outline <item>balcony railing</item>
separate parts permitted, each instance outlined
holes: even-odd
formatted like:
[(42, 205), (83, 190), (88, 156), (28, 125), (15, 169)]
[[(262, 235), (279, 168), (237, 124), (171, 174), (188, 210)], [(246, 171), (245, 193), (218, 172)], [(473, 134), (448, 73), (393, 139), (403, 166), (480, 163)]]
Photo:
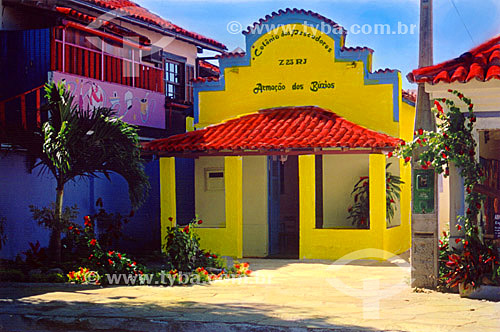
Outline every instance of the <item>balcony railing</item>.
[(71, 29), (55, 28), (53, 34), (51, 52), (51, 69), (57, 71), (73, 74), (109, 82), (116, 83), (163, 93), (164, 92), (163, 77), (163, 70), (154, 66), (141, 61), (141, 50), (121, 45), (117, 45), (102, 38)]

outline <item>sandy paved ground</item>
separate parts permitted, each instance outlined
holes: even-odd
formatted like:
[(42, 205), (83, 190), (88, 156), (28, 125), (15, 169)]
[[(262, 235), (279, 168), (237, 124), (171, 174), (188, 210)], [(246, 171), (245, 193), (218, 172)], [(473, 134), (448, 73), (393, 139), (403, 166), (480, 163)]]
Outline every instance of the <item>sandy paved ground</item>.
[(3, 285), (0, 289), (0, 324), (4, 330), (55, 330), (58, 326), (62, 330), (77, 330), (98, 329), (107, 330), (188, 331), (193, 330), (216, 331), (284, 331), (288, 330), (305, 331), (307, 327), (322, 330), (351, 331), (500, 331), (500, 303), (461, 298), (457, 295), (434, 292), (416, 293), (409, 287), (410, 276), (408, 264), (402, 260), (397, 261), (398, 265), (362, 261), (347, 265), (341, 264), (334, 265), (327, 261), (264, 260), (250, 259), (251, 268), (255, 270), (252, 277), (235, 281), (227, 280), (211, 284), (186, 287), (129, 286), (99, 288), (88, 288), (60, 286), (35, 286)]

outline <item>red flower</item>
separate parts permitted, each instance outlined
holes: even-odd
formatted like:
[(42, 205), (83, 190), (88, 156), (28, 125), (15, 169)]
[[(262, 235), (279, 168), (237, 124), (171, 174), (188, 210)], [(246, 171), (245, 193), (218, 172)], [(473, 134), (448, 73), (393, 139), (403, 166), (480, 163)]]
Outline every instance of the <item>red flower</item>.
[(455, 238), (455, 242), (458, 244), (460, 241), (461, 243), (461, 239), (457, 238), (456, 240)]
[(472, 123), (476, 122), (476, 116), (475, 118), (474, 116), (470, 118), (470, 122), (472, 122)]
[(402, 146), (406, 145), (406, 143), (407, 142), (403, 141), (401, 143)]
[(169, 221), (173, 221), (173, 218), (171, 217), (168, 218)]
[(84, 216), (84, 221), (88, 223), (89, 221), (90, 223), (91, 218), (90, 220), (90, 216), (86, 215), (88, 216)]
[(460, 226), (462, 225), (457, 225), (457, 229), (460, 231), (462, 227)]
[(463, 94), (459, 93), (457, 96), (461, 99), (463, 98)]
[(211, 256), (210, 253), (206, 252), (208, 253), (205, 253), (205, 257), (207, 257), (207, 258)]
[(389, 158), (391, 158), (393, 156), (393, 152), (389, 152), (387, 156)]
[(204, 222), (202, 220), (198, 220), (198, 224), (202, 224)]
[(479, 209), (481, 208), (481, 204), (480, 203), (476, 203), (476, 208)]
[(471, 193), (471, 188), (469, 187), (466, 188), (467, 193)]
[(217, 255), (213, 254), (212, 257), (213, 258), (217, 258)]
[(73, 228), (73, 226), (70, 226), (69, 225), (68, 230), (72, 230)]
[(448, 136), (447, 133), (443, 133), (443, 137), (446, 138), (450, 137)]
[(404, 159), (405, 163), (408, 163), (411, 159), (411, 157), (407, 157)]
[(451, 93), (454, 91), (452, 89), (448, 89), (448, 92)]
[(108, 259), (108, 263), (111, 265), (113, 265), (114, 264), (112, 260), (110, 259)]
[(89, 243), (90, 245), (95, 246), (97, 241), (95, 240), (97, 239), (91, 239)]
[(419, 130), (418, 128), (418, 133), (419, 135), (423, 135), (423, 130), (421, 127)]
[(467, 214), (471, 214), (471, 210), (469, 207), (467, 210)]
[(241, 268), (240, 267), (240, 266), (241, 265), (237, 264), (233, 266), (237, 269)]
[(447, 157), (447, 156), (443, 151), (442, 156), (442, 158), (446, 159)]
[(185, 233), (189, 233), (189, 225), (185, 226), (183, 230)]
[(469, 110), (472, 110), (474, 106), (472, 103), (470, 104), (469, 105)]
[(247, 262), (243, 263), (243, 267), (246, 268), (250, 267), (249, 266), (249, 264), (250, 263)]
[(112, 256), (114, 253), (114, 251), (109, 251), (108, 254), (110, 256)]
[(390, 203), (394, 203), (396, 202), (392, 199), (390, 199)]
[(247, 270), (245, 273), (248, 275), (249, 275), (253, 272), (251, 270)]
[(117, 254), (117, 255), (120, 260), (122, 259), (122, 257), (120, 253)]

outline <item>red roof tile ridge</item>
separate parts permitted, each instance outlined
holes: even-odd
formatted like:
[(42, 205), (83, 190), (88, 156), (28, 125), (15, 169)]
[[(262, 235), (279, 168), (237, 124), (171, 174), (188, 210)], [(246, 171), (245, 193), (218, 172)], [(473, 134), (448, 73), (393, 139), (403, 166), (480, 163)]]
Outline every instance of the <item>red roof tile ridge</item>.
[(372, 53), (374, 52), (374, 50), (370, 48), (365, 46), (361, 47), (362, 46), (353, 47), (349, 47), (343, 46), (341, 49), (341, 51), (368, 51)]
[(215, 57), (218, 59), (223, 58), (232, 58), (239, 57), (243, 57), (247, 54), (244, 52), (227, 52), (225, 53), (216, 55)]
[(215, 76), (212, 76), (208, 77), (198, 77), (191, 80), (196, 83), (203, 82), (210, 82), (219, 81), (220, 77)]

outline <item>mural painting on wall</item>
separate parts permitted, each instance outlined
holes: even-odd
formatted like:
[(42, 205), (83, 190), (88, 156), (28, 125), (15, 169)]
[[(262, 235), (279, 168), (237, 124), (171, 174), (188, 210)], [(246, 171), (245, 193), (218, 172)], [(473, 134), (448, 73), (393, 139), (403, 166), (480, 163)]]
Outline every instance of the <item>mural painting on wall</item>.
[(53, 72), (52, 80), (57, 82), (64, 81), (75, 96), (74, 102), (78, 104), (80, 108), (86, 109), (90, 109), (98, 107), (109, 107), (117, 112), (117, 116), (122, 117), (123, 121), (136, 125), (165, 129), (165, 114), (164, 110), (165, 96), (161, 93), (151, 91), (102, 81), (59, 72)]

